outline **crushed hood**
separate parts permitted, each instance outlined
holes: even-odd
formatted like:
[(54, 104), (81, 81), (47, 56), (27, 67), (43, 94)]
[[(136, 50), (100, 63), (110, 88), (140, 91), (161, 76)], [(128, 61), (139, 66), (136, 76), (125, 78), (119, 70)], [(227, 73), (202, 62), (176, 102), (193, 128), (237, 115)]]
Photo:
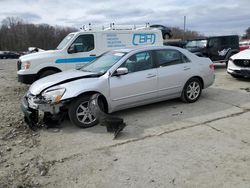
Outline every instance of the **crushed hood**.
[(66, 71), (51, 75), (38, 80), (31, 85), (29, 89), (29, 92), (34, 95), (37, 95), (48, 88), (61, 84), (65, 83), (79, 79), (87, 78), (92, 77), (96, 77), (100, 76), (95, 73), (89, 72), (85, 72), (78, 70), (68, 70), (70, 71)]

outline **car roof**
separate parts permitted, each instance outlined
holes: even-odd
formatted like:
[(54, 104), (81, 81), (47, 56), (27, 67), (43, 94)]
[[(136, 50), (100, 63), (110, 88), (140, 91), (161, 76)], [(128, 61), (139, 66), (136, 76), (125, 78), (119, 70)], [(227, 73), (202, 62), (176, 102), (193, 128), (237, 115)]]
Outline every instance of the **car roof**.
[(184, 49), (178, 47), (172, 46), (144, 46), (140, 47), (135, 47), (127, 48), (119, 49), (111, 50), (115, 52), (120, 52), (127, 53), (140, 51), (149, 50), (165, 49), (173, 49), (181, 51)]

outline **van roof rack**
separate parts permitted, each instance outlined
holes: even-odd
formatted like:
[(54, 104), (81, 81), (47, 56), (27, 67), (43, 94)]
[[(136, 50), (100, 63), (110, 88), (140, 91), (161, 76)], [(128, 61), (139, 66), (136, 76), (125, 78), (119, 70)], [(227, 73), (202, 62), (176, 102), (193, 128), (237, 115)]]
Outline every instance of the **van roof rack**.
[(102, 26), (101, 28), (95, 27), (92, 28), (91, 22), (90, 24), (89, 22), (88, 27), (85, 26), (87, 25), (83, 25), (83, 27), (79, 29), (85, 31), (98, 31), (102, 30), (100, 31), (115, 30), (142, 30), (149, 29), (147, 30), (154, 29), (156, 28), (150, 28), (149, 22), (144, 25), (115, 25), (115, 23), (110, 23), (108, 27)]

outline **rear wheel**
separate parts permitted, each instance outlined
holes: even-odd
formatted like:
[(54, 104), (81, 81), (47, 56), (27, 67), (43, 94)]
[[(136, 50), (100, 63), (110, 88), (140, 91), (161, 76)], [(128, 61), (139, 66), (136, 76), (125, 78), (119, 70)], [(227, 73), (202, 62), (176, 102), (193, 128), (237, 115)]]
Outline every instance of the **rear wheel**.
[(91, 113), (88, 106), (89, 106), (89, 101), (90, 97), (88, 96), (83, 96), (76, 99), (76, 100), (71, 103), (68, 113), (69, 113), (69, 117), (72, 123), (81, 128), (86, 128), (91, 127), (97, 124), (98, 122), (96, 118)]
[(192, 79), (188, 80), (183, 89), (181, 97), (182, 101), (189, 103), (192, 103), (198, 100), (202, 92), (202, 88), (201, 81), (197, 78), (190, 78)]

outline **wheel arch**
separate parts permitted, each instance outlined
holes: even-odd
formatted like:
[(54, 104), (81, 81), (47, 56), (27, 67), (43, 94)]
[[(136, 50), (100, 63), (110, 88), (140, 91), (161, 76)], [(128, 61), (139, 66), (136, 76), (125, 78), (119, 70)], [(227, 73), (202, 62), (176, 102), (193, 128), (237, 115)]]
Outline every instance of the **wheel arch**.
[(202, 88), (203, 90), (204, 88), (204, 82), (202, 77), (198, 76), (194, 76), (190, 78), (189, 79), (186, 83), (191, 79), (196, 78), (201, 82)]
[(228, 61), (231, 56), (239, 52), (239, 50), (235, 49), (231, 50), (230, 50), (227, 52), (225, 60)]
[(37, 75), (38, 79), (40, 75), (44, 72), (48, 70), (52, 70), (57, 72), (61, 72), (63, 71), (58, 68), (54, 67), (50, 66), (52, 67), (47, 67), (43, 68), (38, 71)]
[(83, 96), (90, 96), (97, 93), (100, 94), (100, 98), (104, 105), (104, 110), (107, 114), (109, 109), (109, 108), (107, 100), (105, 96), (101, 93), (97, 91), (86, 91), (88, 92), (84, 92), (76, 96), (75, 98), (79, 98)]

